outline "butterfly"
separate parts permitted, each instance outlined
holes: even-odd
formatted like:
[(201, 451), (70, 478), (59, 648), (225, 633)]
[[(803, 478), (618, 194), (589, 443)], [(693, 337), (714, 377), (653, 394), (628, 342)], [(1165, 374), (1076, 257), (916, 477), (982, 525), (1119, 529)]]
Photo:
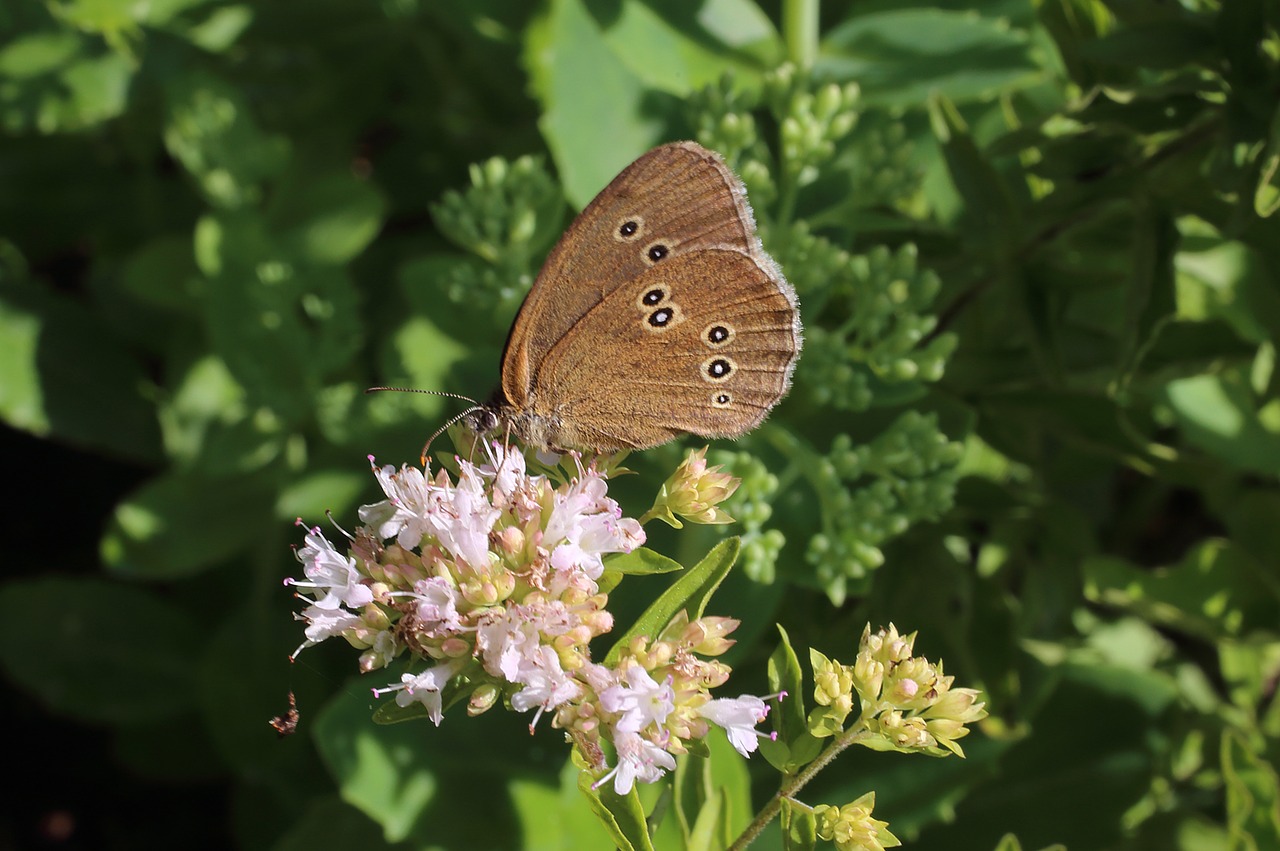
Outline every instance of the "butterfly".
[(627, 167), (582, 211), (551, 252), (514, 319), (501, 359), (501, 385), (489, 402), (464, 413), (467, 424), (477, 433), (504, 432), (538, 448), (606, 452), (657, 446), (687, 433), (707, 438), (740, 436), (756, 427), (787, 392), (803, 339), (796, 294), (761, 245), (743, 184), (717, 154), (689, 140), (655, 147)]

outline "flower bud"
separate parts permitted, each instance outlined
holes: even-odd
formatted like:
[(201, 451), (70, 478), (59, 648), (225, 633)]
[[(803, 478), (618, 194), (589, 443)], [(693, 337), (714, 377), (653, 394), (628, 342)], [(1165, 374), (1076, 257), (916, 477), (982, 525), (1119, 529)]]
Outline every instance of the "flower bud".
[(500, 696), (500, 691), (494, 684), (482, 684), (473, 691), (468, 701), (467, 714), (474, 717), (486, 712), (494, 706)]
[(721, 466), (708, 467), (705, 460), (706, 447), (692, 451), (663, 485), (648, 516), (654, 516), (678, 529), (682, 526), (677, 516), (694, 523), (719, 525), (733, 522), (733, 517), (717, 507), (734, 493), (742, 482), (731, 474), (720, 473)]

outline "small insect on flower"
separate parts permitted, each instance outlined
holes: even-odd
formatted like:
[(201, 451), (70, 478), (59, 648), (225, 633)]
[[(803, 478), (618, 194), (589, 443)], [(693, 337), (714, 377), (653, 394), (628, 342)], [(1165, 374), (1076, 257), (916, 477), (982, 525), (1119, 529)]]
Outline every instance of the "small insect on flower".
[(275, 729), (280, 739), (295, 733), (299, 722), (299, 713), (294, 692), (291, 690), (288, 695), (289, 709), (283, 714), (272, 718), (269, 722), (270, 726)]

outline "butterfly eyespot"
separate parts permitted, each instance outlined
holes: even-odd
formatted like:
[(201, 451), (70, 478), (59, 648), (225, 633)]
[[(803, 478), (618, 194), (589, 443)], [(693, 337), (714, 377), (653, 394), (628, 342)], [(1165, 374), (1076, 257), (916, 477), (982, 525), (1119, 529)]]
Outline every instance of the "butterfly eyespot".
[(669, 324), (674, 317), (674, 311), (666, 306), (655, 311), (649, 315), (648, 320), (649, 324), (656, 328), (660, 328)]
[(656, 305), (663, 301), (666, 295), (665, 291), (658, 288), (647, 291), (642, 298), (642, 303), (647, 306), (651, 306)]
[(646, 249), (646, 256), (650, 262), (657, 263), (669, 255), (669, 249), (665, 244), (655, 243)]
[(643, 218), (636, 216), (629, 216), (622, 219), (614, 230), (614, 238), (621, 242), (629, 242), (635, 239), (643, 232), (644, 226), (644, 222)]
[(736, 369), (736, 365), (732, 360), (722, 357), (716, 357), (709, 359), (703, 363), (703, 374), (708, 380), (715, 381), (722, 381), (727, 379)]
[(715, 347), (719, 347), (731, 342), (735, 335), (733, 328), (723, 323), (714, 323), (705, 328), (703, 334), (703, 340), (708, 346)]
[(712, 403), (714, 407), (723, 408), (728, 408), (732, 401), (731, 395), (727, 393), (717, 393), (712, 396)]

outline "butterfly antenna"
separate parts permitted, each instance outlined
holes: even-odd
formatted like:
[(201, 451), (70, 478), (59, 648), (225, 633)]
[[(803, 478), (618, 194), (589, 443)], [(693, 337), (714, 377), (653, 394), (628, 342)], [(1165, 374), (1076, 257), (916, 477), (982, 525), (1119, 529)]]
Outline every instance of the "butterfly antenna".
[(421, 464), (425, 469), (428, 451), (430, 446), (434, 440), (454, 425), (475, 411), (482, 410), (483, 406), (477, 403), (452, 418), (430, 435), (423, 447), (420, 459)]
[(483, 409), (483, 405), (472, 398), (459, 394), (442, 391), (437, 391), (414, 388), (406, 388), (386, 386), (377, 386), (368, 388), (364, 391), (366, 394), (384, 391), (418, 393), (460, 400), (470, 403), (472, 407), (465, 410), (452, 418), (430, 435), (423, 447), (420, 459), (421, 464), (425, 469), (428, 450), (432, 442), (451, 427), (475, 411)]
[(475, 406), (479, 407), (480, 403), (473, 399), (464, 395), (447, 392), (413, 388), (408, 388), (385, 386), (374, 386), (363, 391), (367, 394), (385, 391), (413, 393), (417, 393), (449, 398), (455, 399), (468, 402)]

